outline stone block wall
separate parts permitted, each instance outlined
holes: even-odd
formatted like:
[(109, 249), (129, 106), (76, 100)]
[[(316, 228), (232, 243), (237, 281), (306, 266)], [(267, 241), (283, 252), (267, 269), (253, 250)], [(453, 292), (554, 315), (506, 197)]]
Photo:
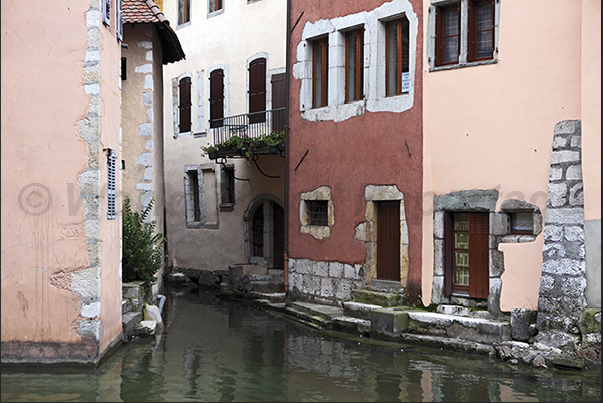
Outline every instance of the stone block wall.
[(365, 272), (363, 264), (357, 264), (353, 265), (336, 262), (317, 261), (306, 259), (296, 259), (290, 258), (288, 262), (288, 273), (289, 289), (294, 299), (307, 300), (313, 302), (332, 303), (336, 304), (338, 301), (351, 299), (351, 294), (353, 290), (362, 289), (365, 285)]
[(542, 273), (540, 283), (537, 324), (539, 333), (535, 339), (548, 345), (559, 347), (580, 341), (580, 333), (578, 322), (587, 305), (585, 296), (586, 280), (584, 233), (584, 206), (581, 155), (581, 122), (577, 120), (561, 121), (555, 126), (552, 148), (547, 203), (545, 218)]

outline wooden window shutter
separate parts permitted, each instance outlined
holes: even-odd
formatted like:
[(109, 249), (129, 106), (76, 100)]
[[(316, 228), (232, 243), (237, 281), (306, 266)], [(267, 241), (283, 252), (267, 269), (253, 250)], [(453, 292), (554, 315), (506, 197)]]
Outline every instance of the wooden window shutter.
[(110, 26), (111, 24), (111, 0), (102, 0), (102, 21), (105, 25)]
[(191, 77), (185, 77), (180, 80), (179, 89), (179, 108), (180, 116), (179, 129), (180, 133), (188, 132), (191, 131), (191, 109), (192, 105), (191, 98)]
[(116, 32), (117, 38), (121, 41), (123, 41), (123, 22), (122, 1), (124, 0), (116, 0), (117, 10)]
[(111, 149), (107, 149), (107, 154), (107, 218), (110, 220), (114, 220), (116, 217), (116, 162), (117, 156), (115, 150)]
[(210, 73), (210, 128), (222, 127), (224, 122), (223, 123), (224, 91), (224, 72), (220, 68), (219, 70), (215, 70)]
[(442, 38), (443, 34), (443, 29), (442, 12), (440, 7), (436, 7), (436, 35), (435, 58), (435, 65), (440, 65), (442, 61), (443, 46), (443, 42)]
[[(264, 111), (266, 110), (266, 58), (260, 58), (250, 62), (249, 73), (249, 112), (254, 113)], [(265, 122), (266, 118), (266, 114), (255, 114), (249, 116), (249, 122), (252, 123)]]
[(452, 214), (445, 212), (444, 215), (444, 292), (445, 296), (450, 296), (452, 293), (453, 267), (453, 218)]

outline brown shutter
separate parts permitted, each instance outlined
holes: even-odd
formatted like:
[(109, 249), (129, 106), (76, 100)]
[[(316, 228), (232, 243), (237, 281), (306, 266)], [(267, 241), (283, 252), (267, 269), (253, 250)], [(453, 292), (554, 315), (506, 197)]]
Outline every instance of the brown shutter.
[(436, 38), (435, 61), (435, 65), (439, 65), (442, 63), (443, 55), (443, 25), (441, 8), (436, 6)]
[[(272, 110), (286, 107), (286, 73), (281, 73), (272, 75), (271, 83), (272, 91)], [(281, 110), (272, 112), (272, 129), (275, 131), (279, 131), (284, 130), (286, 114), (286, 110)]]
[(188, 132), (191, 131), (191, 105), (192, 107), (191, 98), (191, 77), (185, 77), (181, 79), (179, 87), (179, 106), (180, 118), (179, 129), (180, 133)]
[(476, 54), (476, 42), (477, 38), (476, 29), (476, 18), (474, 6), (473, 1), (469, 0), (468, 3), (468, 61), (472, 61), (475, 60)]
[(400, 201), (382, 201), (377, 203), (377, 278), (382, 279), (400, 281)]
[(444, 292), (446, 296), (450, 296), (452, 293), (453, 265), (453, 217), (451, 213), (446, 212), (444, 215)]
[(470, 297), (475, 298), (487, 298), (489, 293), (489, 213), (473, 213), (469, 215), (469, 235), (470, 255), (469, 259), (470, 263), (470, 284), (469, 289)]
[[(249, 72), (249, 112), (251, 113), (265, 111), (266, 109), (266, 58), (259, 58), (250, 63)], [(249, 122), (252, 123), (265, 122), (266, 119), (265, 114), (254, 114), (250, 116)]]
[(223, 115), (224, 99), (224, 75), (223, 70), (219, 69), (220, 70), (215, 70), (210, 73), (210, 127), (213, 128), (222, 127), (224, 122), (223, 121), (224, 113)]

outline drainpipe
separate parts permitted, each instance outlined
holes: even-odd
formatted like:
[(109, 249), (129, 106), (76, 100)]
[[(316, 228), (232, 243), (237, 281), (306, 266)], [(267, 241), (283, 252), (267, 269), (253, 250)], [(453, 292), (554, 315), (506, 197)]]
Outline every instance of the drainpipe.
[(290, 106), (290, 53), (291, 31), (291, 0), (287, 0), (286, 13), (287, 11), (286, 22), (286, 99), (285, 136), (285, 206), (285, 220), (284, 225), (285, 229), (284, 240), (284, 287), (285, 293), (288, 293), (288, 250), (289, 216), (289, 145), (290, 143), (289, 139), (291, 131), (289, 126)]
[(159, 299), (158, 307), (160, 314), (162, 314), (162, 310), (165, 302), (166, 300), (166, 296), (162, 295), (163, 294), (158, 294), (157, 297), (158, 301)]

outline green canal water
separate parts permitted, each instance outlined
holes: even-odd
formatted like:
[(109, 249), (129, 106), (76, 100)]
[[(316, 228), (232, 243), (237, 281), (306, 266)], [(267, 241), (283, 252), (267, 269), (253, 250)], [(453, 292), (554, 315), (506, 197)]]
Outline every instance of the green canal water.
[(1, 401), (82, 402), (210, 401), (281, 402), (327, 401), (346, 402), (360, 401), (465, 402), (508, 401), (545, 402), (601, 401), (601, 371), (540, 370), (513, 366), (481, 356), (461, 355), (435, 349), (372, 342), (364, 339), (332, 337), (257, 308), (245, 302), (222, 300), (209, 291), (173, 289), (166, 292), (167, 298), (164, 309), (166, 328), (162, 335), (153, 339), (137, 339), (121, 347), (97, 368), (62, 368), (42, 369), (3, 367), (1, 374)]

